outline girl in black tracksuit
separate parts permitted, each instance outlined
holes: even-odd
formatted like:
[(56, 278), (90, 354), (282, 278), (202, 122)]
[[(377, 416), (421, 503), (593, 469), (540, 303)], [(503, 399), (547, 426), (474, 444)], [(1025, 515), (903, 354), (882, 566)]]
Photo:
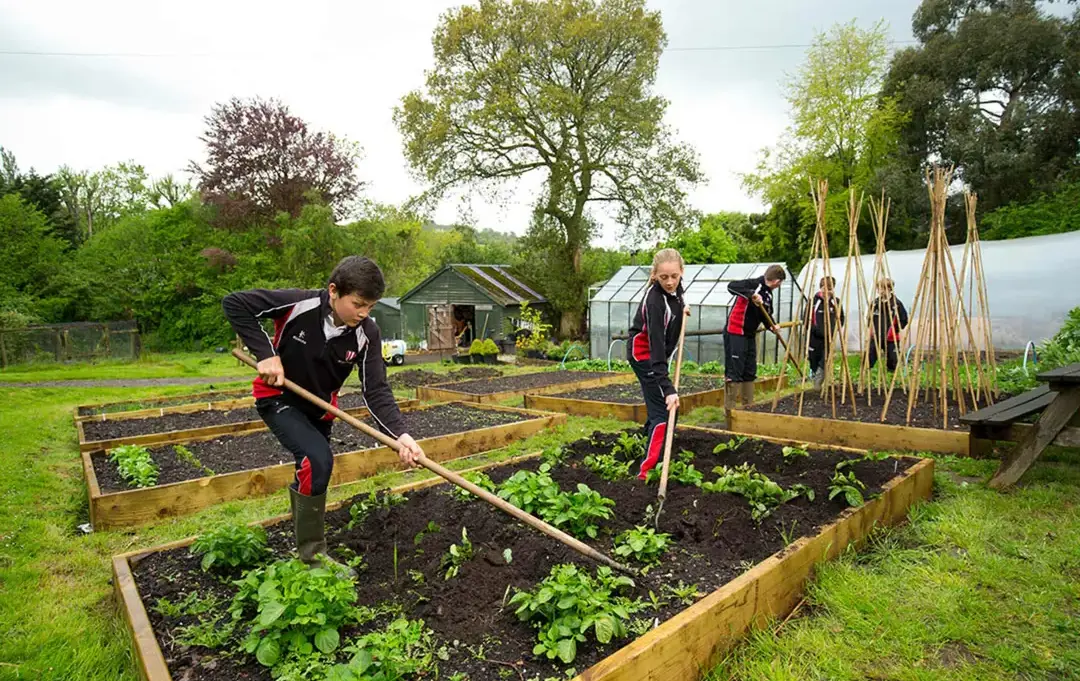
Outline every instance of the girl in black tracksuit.
[(644, 296), (631, 324), (627, 352), (628, 360), (640, 383), (647, 408), (647, 420), (644, 427), (647, 439), (646, 455), (638, 474), (639, 479), (646, 479), (648, 471), (655, 467), (662, 452), (667, 428), (668, 412), (678, 407), (678, 396), (668, 374), (668, 363), (676, 350), (686, 310), (683, 298), (682, 276), (685, 262), (675, 249), (663, 249), (655, 255), (649, 281)]

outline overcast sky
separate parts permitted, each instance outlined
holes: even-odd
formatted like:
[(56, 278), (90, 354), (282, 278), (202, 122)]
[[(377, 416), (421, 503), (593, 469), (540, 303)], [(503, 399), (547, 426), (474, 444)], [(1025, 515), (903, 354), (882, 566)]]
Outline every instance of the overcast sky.
[[(370, 199), (398, 203), (421, 189), (408, 174), (391, 110), (405, 93), (420, 86), (432, 60), (430, 36), (442, 11), (463, 3), (432, 0), (369, 1), (325, 0), (190, 0), (180, 3), (151, 0), (0, 0), (0, 145), (15, 153), (21, 168), (47, 173), (64, 164), (90, 170), (132, 158), (155, 176), (178, 171), (203, 153), (198, 137), (212, 104), (233, 97), (278, 97), (312, 125), (358, 141), (366, 152), (358, 170)], [(657, 90), (671, 101), (667, 121), (698, 150), (709, 181), (693, 194), (694, 205), (703, 211), (760, 209), (759, 203), (743, 191), (736, 174), (753, 170), (760, 148), (773, 144), (786, 125), (787, 111), (779, 86), (785, 74), (796, 71), (815, 32), (853, 19), (864, 27), (886, 19), (892, 41), (910, 41), (910, 18), (919, 0), (835, 0), (813, 3), (802, 0), (666, 0), (648, 2), (661, 12), (670, 44), (660, 63)], [(444, 224), (466, 216), (476, 225), (520, 233), (525, 230), (536, 184), (523, 182), (505, 207), (474, 201), (466, 214), (461, 200), (445, 200), (433, 217)], [(607, 227), (601, 243), (615, 244), (614, 229)]]

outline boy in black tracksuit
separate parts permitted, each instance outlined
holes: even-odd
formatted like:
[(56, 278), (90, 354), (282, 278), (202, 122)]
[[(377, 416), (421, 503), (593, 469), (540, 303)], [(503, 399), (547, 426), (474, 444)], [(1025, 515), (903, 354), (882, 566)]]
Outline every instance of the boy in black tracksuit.
[[(810, 312), (810, 332), (808, 357), (815, 391), (823, 387), (825, 372), (825, 361), (828, 354), (831, 338), (845, 322), (843, 310), (833, 292), (835, 288), (835, 277), (823, 277), (820, 282), (820, 287), (812, 302)], [(826, 321), (826, 311), (829, 317)], [(826, 306), (826, 298), (829, 302)]]
[(627, 346), (627, 358), (639, 381), (647, 407), (647, 420), (645, 426), (647, 441), (645, 458), (639, 469), (638, 479), (645, 480), (649, 471), (657, 464), (664, 447), (669, 411), (678, 407), (678, 396), (668, 374), (668, 363), (675, 352), (686, 311), (681, 280), (682, 259), (674, 249), (664, 249), (656, 254), (649, 286), (630, 326), (630, 336)]
[[(773, 316), (772, 291), (778, 287), (787, 276), (781, 265), (771, 265), (762, 277), (729, 282), (728, 290), (735, 298), (729, 309), (724, 335), (725, 367), (725, 408), (734, 408), (740, 399), (744, 406), (752, 403), (757, 366), (756, 353), (756, 334), (760, 325), (768, 323), (758, 304), (760, 303)], [(770, 330), (778, 334), (780, 329), (774, 325)]]
[(908, 313), (900, 299), (894, 296), (892, 279), (882, 279), (878, 285), (878, 296), (869, 305), (870, 329), (869, 366), (873, 369), (878, 359), (879, 348), (884, 338), (884, 348), (886, 355), (886, 364), (888, 371), (895, 371), (898, 363), (896, 347), (900, 332), (908, 325)]
[[(329, 441), (333, 416), (291, 392), (281, 389), (285, 377), (336, 406), (337, 394), (355, 366), (360, 376), (364, 399), (380, 429), (403, 445), (399, 456), (404, 463), (411, 464), (423, 451), (405, 431), (402, 417), (386, 378), (378, 326), (368, 315), (385, 289), (382, 273), (374, 262), (364, 257), (351, 256), (342, 260), (331, 274), (326, 290), (279, 289), (269, 290), (259, 289), (233, 293), (223, 298), (223, 310), (232, 327), (255, 356), (259, 375), (252, 384), (257, 410), (275, 436), (295, 457), (296, 479), (289, 489), (298, 554), (306, 564), (319, 564), (318, 555), (327, 552), (324, 531), (326, 492), (334, 465)], [(272, 339), (260, 324), (260, 318), (273, 319), (274, 334)]]

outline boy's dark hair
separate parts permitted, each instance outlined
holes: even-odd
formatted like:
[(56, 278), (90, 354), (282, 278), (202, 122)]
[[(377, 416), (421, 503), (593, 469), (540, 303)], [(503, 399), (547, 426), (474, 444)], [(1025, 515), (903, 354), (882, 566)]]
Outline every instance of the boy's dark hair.
[(347, 256), (339, 262), (330, 275), (328, 284), (334, 284), (339, 295), (344, 296), (356, 293), (366, 300), (373, 301), (380, 299), (385, 291), (385, 282), (382, 272), (375, 262), (364, 256)]
[(836, 281), (835, 277), (830, 276), (828, 277), (822, 277), (819, 284), (819, 287), (824, 287), (828, 283), (831, 289), (836, 287)]
[(769, 280), (775, 280), (784, 281), (786, 278), (786, 273), (782, 265), (770, 265), (765, 272), (765, 278)]

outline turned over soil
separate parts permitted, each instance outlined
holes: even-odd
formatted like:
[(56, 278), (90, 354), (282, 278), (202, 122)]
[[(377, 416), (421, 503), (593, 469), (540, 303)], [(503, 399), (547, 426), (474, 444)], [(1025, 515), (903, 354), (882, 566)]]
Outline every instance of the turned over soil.
[(493, 379), (479, 380), (455, 383), (446, 387), (446, 389), (474, 395), (483, 395), (509, 391), (525, 390), (604, 377), (611, 374), (604, 372), (590, 372), (558, 370), (554, 371), (522, 374)]
[[(558, 563), (572, 562), (592, 571), (596, 566), (565, 547), (478, 500), (462, 501), (440, 486), (409, 493), (407, 503), (376, 511), (361, 526), (348, 530), (349, 504), (327, 514), (329, 544), (364, 556), (366, 566), (357, 579), (358, 604), (371, 606), (389, 600), (402, 606), (406, 617), (422, 619), (448, 647), (451, 659), (439, 662), (439, 679), (463, 671), (474, 681), (503, 678), (501, 670), (517, 669), (508, 678), (563, 677), (566, 666), (532, 656), (536, 631), (501, 605), (514, 588), (531, 589)], [(650, 591), (663, 596), (665, 585), (695, 584), (703, 597), (785, 546), (782, 530), (793, 538), (813, 534), (844, 511), (844, 503), (828, 500), (828, 484), (836, 464), (855, 455), (811, 449), (811, 457), (784, 465), (780, 445), (749, 440), (734, 452), (712, 454), (713, 447), (728, 436), (681, 432), (675, 436), (675, 451), (693, 450), (695, 466), (713, 480), (712, 467), (750, 462), (785, 488), (799, 482), (815, 489), (815, 502), (800, 497), (783, 505), (759, 523), (751, 519), (747, 501), (733, 494), (708, 494), (672, 481), (659, 528), (671, 534), (675, 545), (645, 577), (637, 577), (633, 596), (648, 600)], [(221, 612), (226, 612), (235, 588), (203, 574), (185, 548), (149, 555), (134, 566), (135, 580), (174, 679), (195, 678), (210, 681), (271, 678), (268, 672), (251, 659), (230, 658), (203, 648), (186, 648), (177, 642), (178, 628), (195, 623), (194, 618), (165, 616), (151, 608), (160, 597), (176, 602), (193, 592), (222, 598)], [(609, 452), (616, 436), (596, 433), (593, 440), (576, 441), (565, 464), (554, 468), (551, 474), (565, 492), (582, 482), (615, 502), (615, 519), (601, 523), (601, 537), (588, 543), (610, 555), (613, 535), (642, 522), (647, 508), (656, 502), (657, 485), (631, 480), (607, 483), (580, 464), (587, 453)], [(913, 459), (862, 460), (850, 467), (867, 486), (867, 496), (879, 493), (883, 484), (915, 463)], [(477, 553), (453, 580), (445, 580), (439, 563), (450, 545), (460, 540), (463, 525)], [(625, 638), (600, 647), (591, 641), (580, 645), (573, 667), (580, 672), (628, 642)], [(273, 526), (269, 532), (275, 559), (288, 557), (294, 544), (287, 522)], [(670, 598), (656, 610), (650, 606), (635, 616), (663, 622), (689, 605)], [(499, 483), (521, 468), (536, 469), (539, 459), (487, 471)], [(384, 623), (343, 631), (342, 643)], [(469, 654), (483, 645), (485, 660)], [(503, 549), (511, 549), (512, 563), (503, 560)], [(432, 520), (439, 530), (421, 534)]]
[(502, 376), (502, 370), (489, 367), (467, 367), (462, 369), (451, 371), (445, 374), (441, 374), (423, 369), (411, 369), (397, 372), (389, 377), (389, 383), (393, 389), (406, 389), (429, 385), (474, 379), (482, 379)]
[[(850, 394), (846, 404), (841, 404), (839, 390), (836, 399), (836, 419), (869, 423), (885, 423), (891, 425), (907, 425), (926, 428), (942, 429), (943, 424), (939, 401), (936, 405), (922, 395), (912, 410), (911, 422), (907, 423), (907, 395), (897, 389), (893, 394), (885, 420), (880, 419), (885, 398), (874, 393), (872, 406), (867, 406), (865, 395), (857, 397), (855, 405), (856, 413), (853, 415)], [(809, 390), (805, 392), (801, 416), (833, 419), (831, 398), (822, 399), (817, 391)], [(789, 415), (799, 415), (799, 395), (793, 395), (779, 400), (775, 413)], [(948, 406), (948, 430), (967, 430), (959, 421), (960, 410), (955, 400), (950, 399)], [(762, 403), (751, 406), (748, 410), (758, 412), (772, 412), (772, 400)], [(970, 396), (965, 394), (965, 402), (968, 413), (986, 405), (984, 401), (977, 407), (972, 406)]]
[[(645, 402), (639, 382), (621, 384), (614, 384), (553, 395), (554, 397), (625, 404), (641, 404)], [(720, 389), (724, 387), (724, 377), (689, 376), (680, 376), (679, 395), (686, 395)]]
[[(176, 414), (168, 414), (144, 418), (112, 421), (91, 421), (83, 422), (83, 430), (88, 441), (113, 439), (148, 434), (152, 434), (261, 420), (257, 410), (254, 406), (225, 411), (208, 409), (195, 412)], [(338, 406), (343, 409), (352, 409), (366, 406), (362, 394), (357, 392), (340, 395), (338, 399)]]
[(105, 413), (113, 413), (151, 408), (157, 408), (215, 401), (230, 400), (244, 397), (250, 395), (251, 391), (250, 387), (241, 389), (215, 392), (214, 394), (198, 393), (199, 397), (192, 395), (179, 395), (172, 398), (151, 401), (141, 400), (133, 400), (113, 403), (103, 407), (79, 406), (78, 411), (79, 416), (99, 415)]
[[(207, 476), (294, 462), (293, 457), (268, 430), (247, 435), (230, 436), (179, 445), (187, 448), (204, 467), (210, 469), (212, 474), (179, 457), (175, 445), (148, 448), (159, 469), (158, 486)], [(514, 412), (481, 409), (459, 404), (448, 404), (402, 412), (407, 432), (417, 440), (430, 437), (468, 431), (527, 420), (528, 416)], [(342, 422), (334, 421), (331, 439), (332, 450), (337, 454), (379, 446), (376, 441)], [(134, 489), (120, 475), (114, 464), (103, 453), (93, 453), (92, 459), (99, 486), (105, 493)], [(375, 427), (374, 419), (368, 418), (364, 422)]]

